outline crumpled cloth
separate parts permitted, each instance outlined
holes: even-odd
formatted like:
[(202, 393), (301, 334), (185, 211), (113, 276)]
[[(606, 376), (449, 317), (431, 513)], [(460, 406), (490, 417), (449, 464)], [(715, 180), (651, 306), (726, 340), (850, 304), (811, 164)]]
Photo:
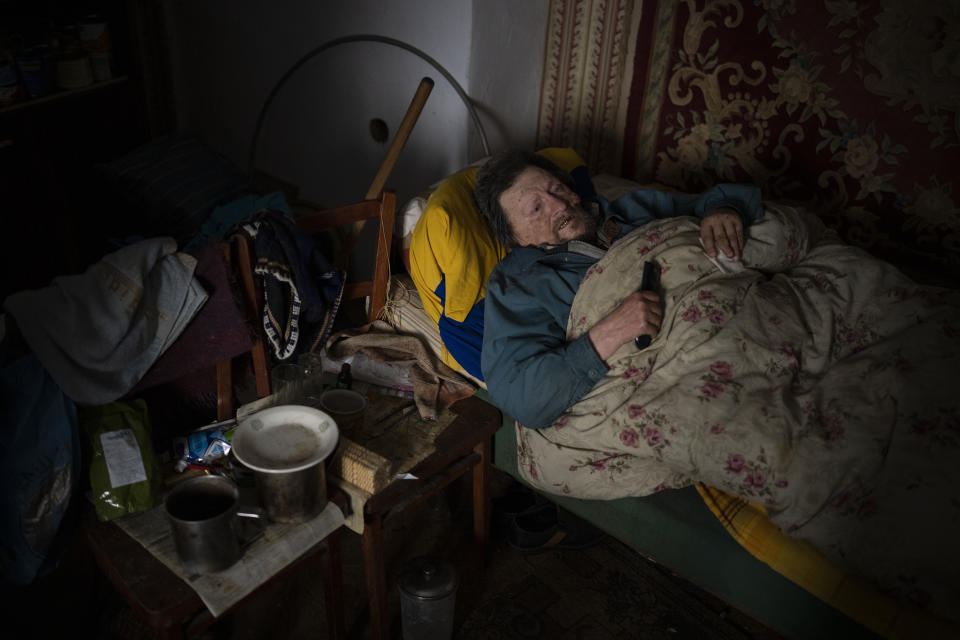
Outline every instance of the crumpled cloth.
[(263, 210), (241, 223), (238, 227), (252, 238), (255, 258), (253, 270), (260, 278), (263, 291), (264, 308), (262, 314), (264, 332), (277, 360), (286, 360), (295, 354), (313, 350), (315, 346), (323, 343), (332, 328), (345, 283), (342, 273), (334, 267), (309, 235), (300, 230), (291, 217), (279, 211)]
[(439, 360), (417, 336), (397, 333), (393, 327), (380, 320), (366, 325), (341, 331), (331, 336), (326, 345), (327, 354), (336, 359), (344, 359), (359, 352), (373, 359), (408, 367), (414, 390), (414, 401), (423, 420), (435, 420), (437, 415), (456, 401), (471, 395), (477, 391), (465, 378)]
[(13, 315), (26, 342), (65, 394), (79, 405), (107, 404), (121, 398), (136, 384), (155, 361), (177, 338), (209, 296), (193, 276), (197, 261), (191, 256), (178, 252), (174, 238), (158, 237), (139, 242), (107, 255), (81, 274), (56, 277), (48, 287), (12, 294), (3, 305)]

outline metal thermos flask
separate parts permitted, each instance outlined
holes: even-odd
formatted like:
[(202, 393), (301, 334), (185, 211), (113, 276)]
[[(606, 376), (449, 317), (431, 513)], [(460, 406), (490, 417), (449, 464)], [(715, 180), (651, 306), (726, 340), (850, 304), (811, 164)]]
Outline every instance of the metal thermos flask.
[(452, 637), (455, 607), (455, 599), (458, 582), (455, 570), (451, 564), (435, 556), (423, 556), (412, 559), (403, 569), (398, 581), (401, 605), (402, 629), (404, 640), (444, 640)]

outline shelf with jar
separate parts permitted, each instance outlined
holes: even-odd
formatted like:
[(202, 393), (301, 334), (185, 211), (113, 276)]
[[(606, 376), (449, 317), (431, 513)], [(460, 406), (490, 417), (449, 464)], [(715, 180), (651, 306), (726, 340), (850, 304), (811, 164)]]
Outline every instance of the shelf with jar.
[(33, 98), (29, 98), (6, 106), (0, 107), (0, 113), (5, 113), (33, 106), (39, 104), (71, 97), (117, 85), (128, 81), (128, 76), (118, 76), (107, 80), (91, 84), (80, 88), (65, 90), (60, 89), (42, 96)]
[(115, 75), (109, 23), (96, 15), (89, 15), (73, 23), (37, 28), (35, 22), (24, 21), (22, 32), (10, 32), (0, 35), (0, 112), (21, 108), (39, 102), (84, 92), (125, 81), (127, 77)]
[(6, 237), (14, 239), (0, 256), (0, 300), (16, 289), (43, 287), (58, 275), (80, 272), (105, 252), (105, 240), (122, 215), (97, 170), (98, 164), (117, 158), (147, 141), (151, 135), (140, 53), (144, 46), (133, 13), (142, 3), (113, 0), (0, 0), (0, 209), (3, 213)]

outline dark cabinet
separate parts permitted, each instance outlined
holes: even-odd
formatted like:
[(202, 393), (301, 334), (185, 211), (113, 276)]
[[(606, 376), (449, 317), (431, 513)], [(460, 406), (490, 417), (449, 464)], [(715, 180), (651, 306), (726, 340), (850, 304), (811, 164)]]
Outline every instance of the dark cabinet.
[(147, 140), (147, 131), (136, 89), (129, 78), (121, 78), (83, 92), (0, 113), (0, 199), (6, 249), (3, 253), (4, 296), (14, 290), (45, 285), (54, 275), (82, 270), (103, 249), (114, 215), (109, 204), (110, 194), (104, 193), (95, 168), (97, 163), (116, 157)]
[[(108, 249), (111, 229), (117, 214), (96, 171), (97, 164), (120, 156), (146, 141), (150, 136), (142, 79), (134, 52), (127, 2), (101, 2), (95, 9), (109, 27), (112, 62), (111, 78), (73, 89), (56, 89), (44, 95), (0, 106), (0, 215), (3, 233), (1, 300), (16, 290), (44, 286), (56, 275), (81, 271)], [(24, 41), (35, 38), (36, 25), (74, 19), (55, 3), (0, 2), (5, 42), (25, 47)], [(34, 36), (18, 36), (18, 27)]]

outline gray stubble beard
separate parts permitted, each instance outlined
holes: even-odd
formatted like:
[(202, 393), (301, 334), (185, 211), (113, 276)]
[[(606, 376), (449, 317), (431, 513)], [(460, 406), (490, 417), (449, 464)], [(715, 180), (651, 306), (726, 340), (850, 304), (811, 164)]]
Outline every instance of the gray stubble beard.
[[(595, 210), (589, 210), (581, 204), (576, 205), (568, 205), (567, 211), (572, 212), (584, 222), (585, 229), (583, 233), (567, 241), (578, 241), (587, 242), (593, 244), (597, 244), (597, 231), (599, 227), (599, 220), (600, 214), (598, 206)], [(543, 244), (538, 247), (544, 249), (552, 249), (554, 245)]]

